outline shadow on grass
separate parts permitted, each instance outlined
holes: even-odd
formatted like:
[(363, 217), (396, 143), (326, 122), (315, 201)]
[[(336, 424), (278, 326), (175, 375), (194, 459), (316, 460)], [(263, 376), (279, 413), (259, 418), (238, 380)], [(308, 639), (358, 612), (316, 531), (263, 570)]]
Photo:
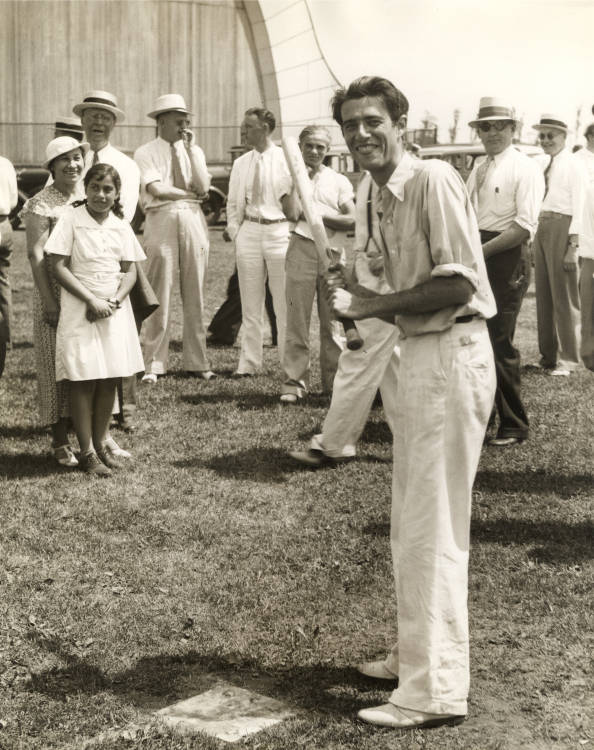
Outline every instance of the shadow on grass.
[(67, 469), (59, 466), (49, 454), (40, 454), (19, 453), (17, 454), (0, 454), (0, 477), (8, 479), (18, 479), (49, 476), (68, 473), (72, 469)]
[(235, 656), (212, 656), (191, 652), (182, 656), (162, 655), (142, 658), (130, 669), (109, 676), (90, 661), (74, 653), (57, 637), (46, 638), (34, 630), (29, 637), (42, 649), (55, 655), (67, 664), (61, 669), (54, 668), (34, 674), (25, 685), (25, 690), (46, 695), (53, 699), (63, 701), (69, 696), (81, 693), (92, 695), (100, 692), (109, 691), (120, 696), (129, 703), (141, 709), (154, 711), (167, 705), (204, 692), (223, 680), (235, 686), (254, 691), (272, 698), (286, 701), (298, 709), (351, 717), (360, 706), (363, 699), (367, 700), (367, 691), (377, 691), (377, 682), (368, 680), (352, 668), (339, 668), (317, 664), (306, 667), (268, 667), (264, 669), (254, 661), (239, 659)]
[[(594, 525), (586, 522), (575, 524), (552, 521), (548, 522), (517, 519), (501, 519), (493, 521), (481, 520), (472, 521), (470, 536), (472, 544), (490, 543), (505, 546), (521, 545), (530, 547), (526, 554), (531, 559), (541, 563), (560, 564), (573, 564), (594, 558), (594, 549), (592, 543), (594, 536)], [(363, 527), (363, 533), (372, 536), (389, 536), (390, 530), (389, 523), (375, 522)]]
[(0, 438), (27, 438), (42, 434), (48, 434), (48, 430), (46, 427), (38, 425), (30, 425), (16, 424), (18, 425), (0, 426)]
[[(235, 394), (213, 393), (200, 393), (180, 395), (180, 401), (193, 405), (229, 403), (236, 403), (237, 408), (243, 411), (250, 411), (275, 407), (281, 407), (288, 410), (301, 408), (298, 406), (282, 405), (279, 399), (281, 393), (249, 393)], [(321, 394), (308, 394), (306, 403), (309, 408), (327, 408), (329, 404), (329, 396)], [(196, 383), (202, 383), (198, 379)]]
[(489, 493), (506, 492), (513, 494), (549, 494), (553, 493), (562, 499), (567, 499), (579, 494), (589, 495), (592, 491), (593, 479), (592, 475), (582, 474), (567, 475), (542, 471), (519, 471), (503, 472), (483, 470), (477, 473), (474, 489), (480, 491)]

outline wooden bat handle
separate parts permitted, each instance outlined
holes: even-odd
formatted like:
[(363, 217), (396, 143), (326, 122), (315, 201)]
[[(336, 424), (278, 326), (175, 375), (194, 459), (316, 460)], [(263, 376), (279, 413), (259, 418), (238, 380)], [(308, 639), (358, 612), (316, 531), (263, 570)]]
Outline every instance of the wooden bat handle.
[(346, 344), (348, 349), (354, 351), (359, 350), (363, 345), (363, 341), (359, 333), (353, 320), (345, 318), (340, 318), (339, 320), (345, 330)]

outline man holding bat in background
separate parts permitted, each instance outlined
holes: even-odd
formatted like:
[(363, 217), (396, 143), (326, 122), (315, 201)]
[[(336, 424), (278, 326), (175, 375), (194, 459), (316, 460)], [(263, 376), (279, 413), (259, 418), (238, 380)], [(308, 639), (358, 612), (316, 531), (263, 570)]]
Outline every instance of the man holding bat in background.
[(207, 226), (199, 201), (208, 195), (210, 180), (203, 151), (195, 143), (184, 98), (177, 94), (167, 94), (157, 98), (154, 109), (147, 115), (157, 121), (158, 137), (137, 149), (134, 156), (141, 173), (141, 197), (146, 216), (144, 234), (147, 259), (147, 275), (161, 306), (146, 320), (144, 333), (146, 373), (142, 382), (156, 383), (157, 377), (167, 372), (170, 303), (176, 268), (179, 272), (183, 310), (183, 365), (188, 374), (208, 381), (216, 375), (210, 371), (206, 349), (206, 332), (203, 316), (204, 287), (208, 261), (209, 243)]
[(342, 129), (348, 148), (362, 168), (368, 170), (379, 189), (380, 230), (387, 278), (394, 292), (379, 295), (356, 286), (348, 291), (337, 286), (343, 282), (341, 273), (329, 274), (328, 281), (333, 308), (337, 315), (357, 320), (374, 317), (394, 320), (401, 331), (401, 356), (396, 397), (392, 499), (391, 542), (397, 592), (398, 642), (387, 659), (361, 665), (361, 672), (386, 679), (400, 680), (386, 705), (360, 710), (360, 719), (379, 726), (409, 728), (458, 723), (466, 716), (469, 679), (467, 588), (470, 516), (472, 488), (495, 391), (495, 370), (486, 322), (496, 311), (489, 285), (476, 220), (463, 181), (451, 166), (441, 160), (414, 160), (404, 149), (408, 102), (389, 80), (376, 77), (364, 77), (337, 91), (333, 101), (333, 116)]
[[(340, 326), (332, 314), (322, 286), (324, 268), (321, 263), (310, 229), (302, 213), (295, 187), (290, 196), (291, 214), (299, 217), (288, 247), (285, 263), (287, 320), (283, 367), (287, 377), (282, 387), (280, 400), (284, 403), (297, 403), (307, 393), (310, 360), (309, 347), (309, 330), (313, 301), (316, 293), (319, 319), (320, 351), (319, 355), (323, 393), (330, 393), (342, 346)], [(332, 247), (341, 247), (346, 238), (346, 232), (354, 227), (354, 195), (350, 180), (323, 164), (331, 143), (330, 132), (325, 126), (311, 124), (302, 130), (299, 137), (299, 146), (312, 184), (313, 206), (321, 218)]]

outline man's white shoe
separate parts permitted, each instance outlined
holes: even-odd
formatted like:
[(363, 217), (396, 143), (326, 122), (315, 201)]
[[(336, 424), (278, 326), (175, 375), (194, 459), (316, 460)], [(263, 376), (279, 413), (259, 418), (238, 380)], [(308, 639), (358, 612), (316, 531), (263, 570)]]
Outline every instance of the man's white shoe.
[(381, 660), (359, 663), (356, 668), (359, 673), (365, 676), (377, 679), (394, 681), (398, 679), (398, 676), (389, 670), (386, 666), (385, 661)]
[(389, 703), (383, 705), (360, 710), (357, 715), (359, 719), (373, 725), (383, 727), (398, 729), (426, 728), (437, 727), (443, 725), (455, 725), (464, 721), (465, 716), (450, 714), (436, 714), (401, 708)]
[(141, 381), (142, 383), (151, 384), (156, 384), (157, 382), (157, 378), (158, 376), (154, 373), (147, 373), (142, 377)]
[(558, 366), (550, 372), (550, 375), (555, 376), (568, 377), (571, 375), (571, 371), (566, 368)]

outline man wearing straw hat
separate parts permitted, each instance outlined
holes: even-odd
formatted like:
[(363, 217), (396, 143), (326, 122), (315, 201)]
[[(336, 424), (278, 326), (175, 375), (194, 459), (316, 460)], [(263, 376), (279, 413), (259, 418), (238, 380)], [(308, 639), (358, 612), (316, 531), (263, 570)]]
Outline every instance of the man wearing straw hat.
[(534, 243), (538, 343), (541, 357), (538, 367), (546, 368), (552, 375), (569, 376), (579, 363), (580, 319), (577, 260), (587, 182), (586, 172), (580, 160), (566, 146), (568, 125), (555, 114), (543, 114), (539, 122), (532, 127), (539, 132), (540, 144), (548, 157), (544, 167), (545, 193)]
[(477, 131), (487, 156), (476, 163), (468, 179), (467, 186), (476, 212), (488, 277), (497, 305), (497, 314), (488, 320), (487, 324), (494, 353), (497, 376), (497, 388), (495, 401), (499, 422), (497, 434), (488, 441), (491, 446), (509, 446), (523, 441), (528, 436), (528, 419), (520, 395), (520, 354), (513, 342), (517, 317), (530, 280), (530, 252), (528, 243), (536, 231), (540, 207), (544, 193), (544, 180), (538, 164), (515, 148), (512, 142), (518, 121), (511, 106), (502, 100), (491, 97), (484, 97), (480, 100), (478, 117), (468, 124)]
[(125, 118), (124, 112), (118, 108), (116, 96), (108, 92), (99, 90), (87, 92), (82, 102), (73, 107), (73, 112), (80, 117), (85, 136), (90, 145), (90, 149), (85, 158), (85, 173), (95, 163), (106, 163), (114, 167), (119, 173), (122, 185), (120, 200), (122, 204), (125, 219), (130, 222), (134, 216), (138, 202), (139, 194), (140, 177), (138, 167), (132, 159), (111, 145), (110, 140), (111, 134), (116, 124), (123, 122)]
[(83, 129), (79, 118), (65, 116), (57, 119), (54, 125), (54, 138), (65, 136), (72, 137), (81, 142), (83, 141)]
[(147, 258), (147, 275), (161, 306), (145, 323), (145, 383), (157, 383), (157, 376), (166, 374), (168, 360), (170, 303), (175, 273), (179, 269), (183, 314), (183, 367), (188, 374), (208, 381), (216, 376), (210, 370), (207, 357), (203, 302), (209, 247), (208, 232), (200, 201), (208, 196), (211, 176), (208, 172), (203, 151), (194, 142), (194, 136), (189, 127), (190, 115), (183, 97), (178, 94), (165, 94), (157, 98), (154, 109), (147, 115), (157, 121), (158, 137), (137, 149), (134, 156), (141, 173), (141, 198), (146, 214), (144, 235)]

